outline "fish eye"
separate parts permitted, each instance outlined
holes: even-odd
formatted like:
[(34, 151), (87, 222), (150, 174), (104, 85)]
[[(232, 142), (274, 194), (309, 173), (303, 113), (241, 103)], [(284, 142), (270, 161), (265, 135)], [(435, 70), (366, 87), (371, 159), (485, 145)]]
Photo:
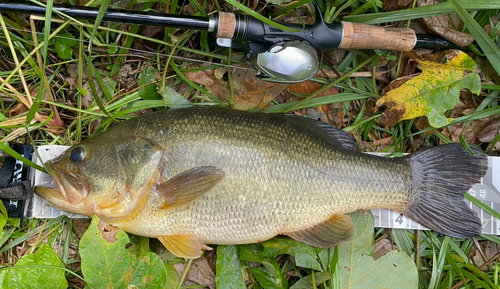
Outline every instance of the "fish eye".
[(73, 148), (71, 152), (69, 157), (72, 162), (77, 163), (85, 159), (87, 155), (87, 151), (85, 147), (83, 146), (75, 146), (77, 147)]

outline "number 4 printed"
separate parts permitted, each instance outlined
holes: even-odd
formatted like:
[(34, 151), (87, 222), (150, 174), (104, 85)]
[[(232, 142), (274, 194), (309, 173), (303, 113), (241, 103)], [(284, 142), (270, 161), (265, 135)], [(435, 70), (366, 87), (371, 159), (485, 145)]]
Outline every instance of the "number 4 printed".
[(402, 214), (397, 212), (393, 212), (393, 227), (396, 228), (407, 228), (407, 221), (406, 217)]

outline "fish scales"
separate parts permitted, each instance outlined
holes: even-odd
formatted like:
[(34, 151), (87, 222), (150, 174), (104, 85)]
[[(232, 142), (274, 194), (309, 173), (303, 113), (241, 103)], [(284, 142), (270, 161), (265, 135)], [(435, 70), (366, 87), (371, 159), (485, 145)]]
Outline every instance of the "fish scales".
[[(264, 118), (243, 118), (223, 113), (193, 115), (180, 111), (166, 117), (160, 127), (143, 119), (137, 124), (136, 131), (141, 132), (141, 136), (153, 140), (167, 149), (162, 171), (169, 178), (193, 167), (212, 165), (221, 168), (225, 173), (225, 178), (210, 191), (193, 203), (173, 210), (163, 210), (159, 208), (160, 200), (152, 198), (148, 205), (152, 209), (145, 209), (148, 214), (142, 214), (134, 221), (148, 223), (147, 232), (148, 236), (158, 236), (168, 228), (167, 234), (182, 235), (193, 231), (202, 242), (228, 244), (255, 242), (267, 239), (278, 234), (297, 230), (326, 220), (335, 213), (341, 214), (357, 210), (379, 207), (399, 208), (408, 203), (411, 180), (409, 165), (405, 161), (380, 158), (362, 154), (351, 154), (348, 150), (327, 145), (304, 130), (295, 130), (279, 122), (270, 122)], [(134, 228), (117, 223), (121, 227), (134, 233)], [(158, 134), (158, 129), (168, 134)], [(157, 224), (150, 220), (157, 220), (162, 223)]]
[(353, 238), (353, 225), (346, 213), (361, 210), (384, 208), (395, 210), (438, 232), (457, 238), (476, 236), (481, 233), (481, 221), (463, 201), (463, 193), (480, 180), (487, 170), (487, 159), (472, 147), (473, 156), (458, 144), (433, 147), (402, 158), (384, 158), (357, 152), (355, 140), (347, 133), (321, 122), (296, 116), (244, 112), (217, 108), (190, 108), (164, 111), (135, 118), (124, 122), (93, 138), (71, 148), (63, 155), (44, 164), (59, 188), (37, 187), (34, 192), (55, 206), (65, 211), (96, 216), (128, 232), (143, 236), (158, 238), (172, 253), (182, 257), (195, 258), (201, 255), (201, 249), (210, 249), (204, 244), (239, 244), (261, 242), (280, 234), (288, 235), (295, 240), (319, 247), (330, 247)]

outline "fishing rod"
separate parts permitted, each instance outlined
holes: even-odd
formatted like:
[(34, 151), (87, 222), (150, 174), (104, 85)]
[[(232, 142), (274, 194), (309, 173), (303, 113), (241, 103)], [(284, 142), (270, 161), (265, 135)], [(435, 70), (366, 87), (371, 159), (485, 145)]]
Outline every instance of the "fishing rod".
[[(104, 21), (207, 31), (215, 36), (220, 47), (245, 48), (250, 52), (242, 59), (257, 71), (257, 76), (266, 81), (282, 83), (296, 83), (304, 81), (316, 75), (319, 69), (319, 62), (316, 49), (331, 49), (335, 48), (352, 49), (374, 49), (404, 51), (409, 51), (417, 47), (429, 47), (442, 48), (447, 47), (451, 44), (446, 40), (438, 37), (418, 36), (412, 29), (404, 28), (385, 28), (377, 26), (342, 21), (329, 24), (325, 23), (322, 15), (317, 5), (313, 5), (316, 19), (314, 25), (307, 25), (284, 23), (279, 23), (299, 32), (287, 31), (277, 28), (248, 15), (243, 15), (225, 12), (219, 12), (208, 17), (193, 16), (113, 9), (107, 9), (102, 20)], [(47, 8), (28, 2), (18, 1), (0, 0), (0, 12), (7, 12), (45, 15)], [(93, 20), (97, 18), (99, 9), (94, 7), (63, 5), (53, 5), (52, 9), (76, 19)]]

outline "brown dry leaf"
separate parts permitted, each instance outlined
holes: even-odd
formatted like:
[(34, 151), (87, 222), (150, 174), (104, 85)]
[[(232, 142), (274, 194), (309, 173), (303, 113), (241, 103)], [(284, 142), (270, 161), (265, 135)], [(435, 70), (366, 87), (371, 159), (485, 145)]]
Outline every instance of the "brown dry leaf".
[(323, 60), (330, 64), (331, 66), (335, 66), (340, 64), (343, 61), (347, 54), (347, 51), (342, 49), (330, 49), (328, 50), (323, 50)]
[[(474, 264), (478, 267), (480, 267), (484, 265), (488, 260), (491, 264), (491, 259), (498, 255), (500, 252), (500, 245), (497, 244), (491, 241), (483, 241), (485, 242), (480, 242), (481, 248), (477, 248), (475, 254), (472, 259), (473, 259)], [(477, 251), (480, 250), (484, 253), (484, 257), (480, 252)], [(483, 259), (485, 258), (486, 260)]]
[(413, 3), (413, 0), (398, 0), (397, 2), (398, 6), (407, 6)]
[(384, 239), (378, 240), (374, 245), (374, 260), (376, 260), (385, 255), (393, 250), (397, 249), (397, 248), (389, 239), (385, 238)]
[(397, 0), (383, 0), (382, 4), (383, 10), (381, 11), (386, 12), (388, 12), (395, 11), (400, 9), (399, 5), (399, 1)]
[(324, 111), (327, 116), (327, 117), (331, 124), (335, 124), (334, 125), (339, 128), (342, 128), (344, 124), (343, 122), (344, 114), (344, 110), (343, 103), (333, 103), (328, 105), (324, 105), (320, 108)]
[(295, 93), (311, 94), (314, 93), (323, 87), (323, 84), (314, 81), (308, 80), (302, 82), (290, 85), (287, 90), (290, 92)]
[[(280, 93), (288, 87), (288, 84), (281, 84), (266, 82), (255, 77), (255, 72), (244, 68), (231, 68), (231, 77), (234, 94), (234, 105), (236, 109), (245, 110), (264, 107), (270, 103)], [(220, 72), (225, 73), (222, 70), (216, 71), (209, 69), (208, 70), (188, 72), (184, 73), (191, 81), (204, 86), (221, 101), (229, 101), (231, 96), (231, 91), (228, 81), (221, 77)], [(201, 66), (193, 65), (188, 68), (200, 67)]]
[[(455, 17), (452, 22), (450, 15), (438, 15), (440, 16), (426, 17), (422, 18), (422, 20), (427, 27), (432, 31), (438, 35), (443, 37), (449, 41), (461, 47), (465, 47), (469, 45), (474, 41), (474, 37), (472, 35), (458, 31), (453, 28), (453, 23), (461, 23), (460, 19)], [(417, 7), (426, 6), (436, 4), (440, 2), (437, 0), (417, 0)], [(456, 29), (460, 29), (459, 27)]]
[(102, 237), (109, 243), (113, 243), (117, 241), (116, 235), (119, 231), (120, 229), (117, 227), (111, 225), (101, 220), (99, 220), (98, 227), (102, 234)]
[[(418, 118), (417, 118), (414, 124), (416, 128), (418, 128), (419, 131), (421, 131), (430, 127), (431, 127), (427, 118), (428, 117), (420, 117)], [(437, 129), (433, 129), (423, 134), (427, 135), (431, 135), (434, 134), (439, 131)]]
[[(215, 275), (208, 263), (205, 257), (203, 257), (193, 261), (185, 279), (184, 286), (200, 285), (207, 286), (211, 289), (215, 289), (216, 287), (215, 279)], [(188, 263), (185, 263), (177, 263), (173, 265), (181, 277)]]
[[(329, 105), (324, 105), (319, 107), (303, 109), (295, 111), (295, 114), (300, 115), (306, 115), (314, 119), (317, 119), (327, 123), (334, 123), (338, 128), (342, 127), (343, 123), (343, 103), (334, 103)], [(323, 87), (323, 84), (309, 80), (303, 82), (291, 85), (288, 87), (287, 91), (292, 93), (311, 94), (316, 92)], [(320, 97), (330, 95), (334, 95), (339, 93), (335, 87), (331, 87), (326, 90), (315, 97)], [(290, 102), (302, 99), (289, 93), (285, 93), (284, 102)]]
[[(478, 133), (482, 130), (488, 119), (480, 119), (471, 122), (466, 128), (466, 123), (462, 123), (457, 125), (448, 126), (441, 131), (443, 135), (449, 138), (456, 143), (460, 143), (460, 134), (464, 138), (465, 142), (469, 144), (478, 144)], [(450, 117), (455, 118), (463, 116), (468, 115), (475, 112), (475, 109), (453, 109)]]
[[(391, 137), (387, 137), (371, 142), (359, 141), (359, 147), (362, 152), (379, 152), (393, 146), (394, 144), (394, 139)], [(390, 153), (394, 152), (394, 150), (393, 149), (388, 152)]]
[(77, 218), (73, 220), (73, 229), (75, 232), (78, 239), (79, 241), (84, 234), (86, 230), (87, 230), (91, 223), (91, 218)]
[[(487, 150), (491, 150), (491, 146), (494, 139), (499, 133), (500, 135), (500, 116), (497, 115), (497, 117), (493, 119), (484, 125), (484, 127), (478, 134), (478, 138), (481, 142), (489, 144)], [(498, 141), (495, 146), (493, 150), (496, 151), (500, 151), (500, 141)]]

